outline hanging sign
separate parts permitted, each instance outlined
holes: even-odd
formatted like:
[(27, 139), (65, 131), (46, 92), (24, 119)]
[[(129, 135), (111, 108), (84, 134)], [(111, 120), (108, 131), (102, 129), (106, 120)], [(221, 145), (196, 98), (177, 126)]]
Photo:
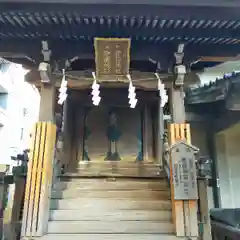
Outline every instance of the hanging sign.
[(172, 169), (174, 189), (174, 199), (177, 200), (194, 200), (198, 199), (197, 178), (195, 159), (195, 148), (185, 143), (181, 142), (181, 143), (177, 144), (171, 148)]
[[(98, 80), (110, 80), (116, 81), (116, 78), (121, 77), (126, 77), (127, 74), (129, 74), (130, 56), (130, 39), (126, 38), (95, 38), (94, 41), (95, 52), (96, 72), (96, 76)], [(111, 78), (107, 77), (111, 76)]]

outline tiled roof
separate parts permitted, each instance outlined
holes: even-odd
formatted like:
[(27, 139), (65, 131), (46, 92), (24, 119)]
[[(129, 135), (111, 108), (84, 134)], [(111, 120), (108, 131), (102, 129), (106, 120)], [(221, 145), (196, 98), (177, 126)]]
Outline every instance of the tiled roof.
[(196, 44), (200, 45), (209, 43), (222, 44), (237, 44), (240, 39), (239, 29), (240, 25), (240, 21), (235, 21), (203, 20), (193, 19), (185, 20), (181, 19), (175, 20), (171, 20), (165, 19), (160, 16), (98, 16), (84, 16), (76, 12), (71, 12), (67, 13), (59, 11), (45, 12), (23, 12), (9, 11), (7, 12), (0, 12), (0, 22), (1, 26), (0, 33), (0, 40), (7, 40), (15, 39), (28, 40), (33, 40), (45, 38), (55, 40), (89, 40), (96, 36), (130, 37), (134, 40), (156, 43), (183, 41), (186, 43)]
[(219, 79), (218, 78), (208, 84), (203, 85), (193, 89), (189, 89), (186, 93), (186, 100), (188, 104), (189, 104), (210, 103), (226, 99), (227, 95), (228, 95), (229, 91), (234, 84), (240, 84), (240, 73), (236, 73), (234, 72), (231, 74), (225, 75), (223, 78)]

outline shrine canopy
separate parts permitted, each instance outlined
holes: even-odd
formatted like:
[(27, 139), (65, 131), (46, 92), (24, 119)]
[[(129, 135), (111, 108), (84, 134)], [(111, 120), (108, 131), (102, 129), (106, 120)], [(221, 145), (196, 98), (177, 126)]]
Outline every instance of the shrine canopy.
[(0, 0), (0, 56), (12, 61), (24, 64), (32, 68), (36, 67), (43, 61), (42, 46), (42, 41), (46, 41), (51, 52), (50, 63), (60, 63), (77, 58), (79, 62), (72, 67), (76, 70), (95, 69), (94, 52), (94, 37), (130, 38), (131, 42), (131, 55), (130, 69), (135, 69), (146, 72), (170, 72), (175, 62), (174, 54), (177, 50), (179, 44), (184, 44), (184, 62), (189, 70), (199, 71), (206, 67), (213, 66), (233, 58), (240, 53), (240, 3), (220, 0), (197, 1), (189, 0), (181, 1), (171, 0), (167, 1), (159, 0), (143, 1), (125, 0), (118, 4), (113, 1), (109, 4), (106, 0), (94, 0), (90, 1), (76, 0), (60, 1), (48, 0), (22, 0), (8, 1)]

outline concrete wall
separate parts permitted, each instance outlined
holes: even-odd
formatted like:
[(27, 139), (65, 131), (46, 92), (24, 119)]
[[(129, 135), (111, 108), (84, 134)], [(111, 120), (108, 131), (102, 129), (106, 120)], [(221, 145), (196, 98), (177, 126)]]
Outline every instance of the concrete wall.
[(17, 154), (25, 148), (29, 148), (29, 137), (32, 130), (33, 125), (36, 121), (38, 117), (39, 105), (39, 95), (37, 90), (28, 83), (24, 82), (24, 77), (26, 72), (21, 65), (10, 63), (6, 71), (0, 71), (0, 83), (3, 83), (6, 88), (6, 92), (1, 94), (2, 97), (0, 101), (0, 121), (4, 116), (5, 120), (1, 125), (0, 138), (0, 163), (5, 164), (13, 164), (10, 157)]
[(208, 148), (207, 143), (207, 132), (204, 123), (197, 122), (195, 123), (191, 123), (191, 132), (192, 144), (200, 149), (200, 156), (209, 156)]
[[(196, 122), (195, 123), (191, 123), (191, 132), (192, 144), (200, 149), (199, 155), (203, 157), (209, 157), (209, 153), (207, 141), (208, 135), (208, 133), (204, 124), (205, 123)], [(208, 199), (208, 205), (209, 209), (213, 208), (214, 206), (213, 195), (213, 191), (212, 187), (208, 187), (207, 191)]]
[(217, 161), (219, 177), (220, 193), (220, 204), (222, 208), (240, 208), (240, 193), (239, 189), (240, 183), (240, 148), (239, 144), (240, 136), (240, 124), (238, 124), (226, 130), (221, 132), (216, 135), (216, 141)]

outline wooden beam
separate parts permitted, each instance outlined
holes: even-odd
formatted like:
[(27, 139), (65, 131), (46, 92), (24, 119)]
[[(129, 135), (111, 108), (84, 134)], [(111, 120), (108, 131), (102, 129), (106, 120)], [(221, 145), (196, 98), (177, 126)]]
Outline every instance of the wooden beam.
[[(131, 60), (144, 60), (148, 61), (150, 57), (155, 61), (160, 61), (162, 70), (167, 70), (173, 62), (173, 55), (176, 50), (179, 40), (176, 42), (173, 41), (166, 43), (142, 41), (141, 42), (132, 40), (131, 55)], [(57, 61), (71, 59), (77, 56), (81, 59), (94, 59), (93, 41), (80, 40), (76, 41), (72, 40), (66, 40), (64, 41), (47, 39), (52, 53), (51, 59)], [(6, 40), (1, 40), (0, 49), (0, 56), (4, 57), (5, 56), (10, 57), (12, 53), (13, 57), (25, 56), (35, 62), (37, 68), (42, 59), (40, 40), (42, 39), (37, 39), (27, 40), (21, 39), (21, 43), (17, 40), (12, 40), (8, 39)], [(188, 43), (185, 49), (185, 55), (184, 60), (185, 64), (189, 64), (197, 60), (202, 56), (208, 57), (209, 56), (217, 56), (221, 50), (221, 57), (228, 56), (226, 57), (239, 55), (240, 49), (239, 44), (229, 44), (225, 45), (211, 44), (194, 44)], [(14, 59), (20, 59), (19, 57)]]
[[(157, 80), (153, 72), (142, 72), (133, 70), (131, 74), (133, 83), (135, 87), (139, 89), (143, 89), (151, 91), (157, 89)], [(66, 73), (68, 84), (68, 89), (89, 89), (93, 81), (91, 74), (86, 75), (85, 71), (71, 71)], [(25, 76), (25, 79), (28, 83), (33, 84), (39, 88), (41, 87), (40, 76), (38, 70), (33, 70)], [(127, 78), (120, 81), (112, 81), (100, 83), (101, 86), (105, 88), (119, 88), (128, 87), (129, 81)], [(193, 72), (186, 75), (185, 80), (185, 87), (189, 85), (198, 83), (199, 79), (195, 72)], [(161, 79), (164, 81), (166, 88), (171, 88), (173, 79), (171, 73), (163, 73), (159, 74)], [(62, 78), (62, 74), (58, 73), (54, 73), (55, 81), (55, 87), (58, 88), (60, 87)], [(90, 73), (92, 70), (87, 71)]]
[(183, 41), (186, 38), (193, 38), (197, 39), (206, 38), (225, 39), (240, 39), (240, 34), (237, 29), (221, 28), (187, 28), (189, 27), (184, 28), (184, 32), (181, 27), (171, 28), (161, 27), (163, 28), (143, 27), (119, 26), (118, 24), (104, 25), (99, 23), (91, 24), (73, 24), (65, 25), (54, 23), (50, 23), (45, 22), (38, 25), (29, 25), (25, 28), (15, 26), (10, 23), (3, 23), (0, 30), (0, 34), (4, 36), (10, 33), (15, 36), (24, 36), (30, 33), (38, 33), (39, 36), (44, 37), (47, 33), (49, 39), (56, 37), (58, 38), (64, 30), (64, 34), (66, 35), (87, 36), (93, 38), (96, 36), (101, 37), (131, 37), (133, 40), (136, 37), (150, 37), (152, 36), (156, 38), (182, 38)]
[(203, 57), (199, 57), (199, 60), (202, 62), (218, 62), (220, 63), (229, 61), (238, 60), (238, 57), (228, 56), (201, 56)]
[[(218, 6), (231, 7), (229, 6), (235, 7), (240, 6), (239, 2), (227, 2), (224, 0), (218, 0), (218, 3), (214, 0), (204, 0), (200, 2), (196, 0), (185, 0), (184, 2), (180, 2), (176, 0), (169, 0), (166, 4), (166, 0), (147, 0), (149, 1), (144, 0), (140, 1), (130, 0), (124, 0), (120, 3), (123, 4), (135, 4), (133, 5), (142, 4), (150, 4), (166, 6), (213, 6), (220, 7)], [(80, 4), (85, 3), (85, 1), (77, 0), (49, 0), (47, 1), (50, 5), (52, 3), (58, 3), (65, 4), (63, 3), (74, 4)], [(8, 0), (8, 2), (29, 3), (45, 3), (46, 1), (44, 0), (17, 0), (19, 1), (13, 0)], [(104, 4), (109, 2), (104, 0), (99, 1), (99, 0), (89, 2), (92, 4)], [(118, 1), (113, 1), (113, 4), (119, 4)], [(0, 0), (0, 4), (2, 2), (6, 3), (6, 0)]]
[[(118, 2), (111, 2), (104, 0), (92, 0), (90, 4), (86, 4), (86, 1), (82, 0), (59, 0), (61, 1), (53, 0), (48, 0), (48, 3), (44, 0), (9, 0), (11, 1), (0, 0), (1, 6), (0, 5), (1, 12), (12, 11), (26, 13), (34, 11), (41, 12), (50, 12), (54, 11), (63, 13), (76, 12), (84, 16), (121, 16), (119, 15), (128, 16), (137, 16), (141, 17), (146, 15), (146, 13), (152, 16), (161, 16), (162, 19), (171, 20), (187, 20), (191, 19), (200, 20), (206, 19), (207, 20), (239, 20), (239, 4), (237, 1), (231, 2), (211, 0), (196, 1), (186, 0), (183, 3), (175, 0), (171, 0), (167, 2), (163, 0), (152, 0), (148, 1), (144, 0), (138, 1), (131, 0), (129, 1), (125, 0), (120, 3)], [(93, 6), (97, 4), (97, 8)], [(58, 4), (53, 4), (57, 2)]]

